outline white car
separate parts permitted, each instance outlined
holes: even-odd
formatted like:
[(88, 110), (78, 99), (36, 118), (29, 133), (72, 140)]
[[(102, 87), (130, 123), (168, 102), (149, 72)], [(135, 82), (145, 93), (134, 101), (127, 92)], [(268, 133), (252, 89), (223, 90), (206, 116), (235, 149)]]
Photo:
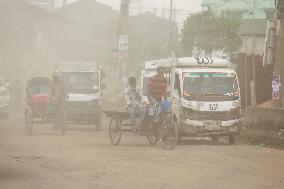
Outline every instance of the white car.
[(10, 113), (10, 93), (8, 89), (7, 88), (7, 83), (4, 81), (6, 80), (0, 79), (0, 117), (8, 117)]

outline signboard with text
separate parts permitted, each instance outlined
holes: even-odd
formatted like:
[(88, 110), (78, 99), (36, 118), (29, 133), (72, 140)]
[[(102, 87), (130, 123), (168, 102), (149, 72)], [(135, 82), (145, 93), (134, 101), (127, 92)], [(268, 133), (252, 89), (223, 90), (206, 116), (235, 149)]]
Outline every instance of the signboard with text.
[(275, 100), (279, 100), (280, 98), (280, 86), (281, 88), (280, 75), (275, 73), (273, 74), (272, 83), (272, 99)]

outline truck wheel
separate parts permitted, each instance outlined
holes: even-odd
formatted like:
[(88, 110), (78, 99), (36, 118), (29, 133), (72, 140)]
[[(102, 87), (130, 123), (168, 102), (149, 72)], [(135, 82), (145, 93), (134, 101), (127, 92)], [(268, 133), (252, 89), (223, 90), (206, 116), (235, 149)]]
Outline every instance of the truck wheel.
[(229, 144), (231, 145), (235, 144), (235, 136), (233, 135), (229, 135)]

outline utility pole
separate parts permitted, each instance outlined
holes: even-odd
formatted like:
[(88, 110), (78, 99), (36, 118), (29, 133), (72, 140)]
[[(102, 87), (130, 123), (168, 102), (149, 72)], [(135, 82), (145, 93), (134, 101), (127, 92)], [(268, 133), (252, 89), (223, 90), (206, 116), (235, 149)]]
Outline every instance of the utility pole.
[(284, 5), (284, 1), (280, 0), (278, 0), (276, 5), (277, 11), (278, 26), (276, 26), (276, 32), (275, 53), (274, 65), (273, 69), (277, 76), (278, 75), (280, 79), (280, 90), (279, 99), (277, 99), (273, 100), (273, 107), (276, 108), (283, 108), (284, 101), (283, 100), (284, 89), (283, 85), (284, 81), (284, 53), (283, 55), (284, 49)]
[(173, 55), (173, 0), (170, 0), (170, 14), (169, 23), (170, 21), (169, 26), (169, 54), (171, 58)]
[(129, 61), (128, 49), (129, 29), (129, 6), (130, 0), (121, 0), (120, 7), (120, 12), (118, 28), (118, 41), (120, 60), (120, 76), (122, 80), (124, 87), (127, 83), (127, 68)]
[[(256, 37), (254, 33), (253, 35), (252, 44), (252, 59), (253, 75), (253, 81), (251, 83), (251, 102), (252, 106), (256, 106), (256, 73), (255, 56), (256, 41)], [(253, 1), (252, 4), (252, 9), (253, 19), (255, 19), (255, 0), (251, 0)]]

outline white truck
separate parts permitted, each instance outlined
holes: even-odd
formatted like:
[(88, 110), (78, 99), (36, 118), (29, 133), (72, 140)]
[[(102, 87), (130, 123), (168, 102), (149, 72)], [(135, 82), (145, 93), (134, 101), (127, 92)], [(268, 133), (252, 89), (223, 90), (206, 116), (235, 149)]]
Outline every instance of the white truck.
[(66, 108), (67, 120), (69, 121), (95, 124), (98, 131), (101, 127), (101, 117), (102, 111), (101, 107), (102, 101), (102, 91), (103, 87), (102, 80), (102, 69), (96, 63), (90, 62), (62, 62), (56, 71), (59, 73), (61, 79), (64, 83), (68, 94), (68, 98)]
[[(185, 58), (168, 59), (168, 62), (154, 62), (156, 63), (155, 67), (160, 66), (170, 68), (170, 96), (172, 104), (171, 110), (175, 120), (176, 120), (179, 128), (179, 139), (185, 136), (202, 137), (211, 137), (213, 141), (217, 141), (219, 137), (228, 136), (230, 145), (235, 143), (235, 135), (240, 132), (240, 91), (238, 78), (236, 72), (232, 69), (228, 68), (228, 62), (224, 59), (205, 57), (183, 57)], [(146, 85), (141, 85), (143, 89)]]

